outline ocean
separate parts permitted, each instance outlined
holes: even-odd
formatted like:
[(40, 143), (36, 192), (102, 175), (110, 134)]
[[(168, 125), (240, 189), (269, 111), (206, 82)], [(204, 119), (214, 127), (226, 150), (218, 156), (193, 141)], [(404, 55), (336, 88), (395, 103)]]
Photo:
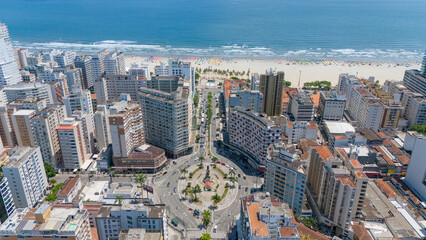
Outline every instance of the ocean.
[(71, 49), (81, 52), (92, 52), (102, 48), (121, 48), (127, 55), (156, 56), (196, 56), (233, 58), (304, 59), (310, 60), (327, 59), (366, 61), (394, 61), (398, 62), (419, 61), (425, 52), (426, 44), (426, 0), (420, 0), (128, 0), (124, 1), (114, 0), (0, 0), (0, 21), (8, 25), (10, 34), (16, 46), (38, 49), (60, 48)]

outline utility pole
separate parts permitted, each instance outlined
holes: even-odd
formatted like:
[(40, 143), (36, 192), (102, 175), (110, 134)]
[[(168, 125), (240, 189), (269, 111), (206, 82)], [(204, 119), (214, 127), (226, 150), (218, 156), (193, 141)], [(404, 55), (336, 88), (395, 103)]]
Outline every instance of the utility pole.
[(300, 69), (299, 75), (298, 88), (300, 88), (301, 78), (301, 71)]

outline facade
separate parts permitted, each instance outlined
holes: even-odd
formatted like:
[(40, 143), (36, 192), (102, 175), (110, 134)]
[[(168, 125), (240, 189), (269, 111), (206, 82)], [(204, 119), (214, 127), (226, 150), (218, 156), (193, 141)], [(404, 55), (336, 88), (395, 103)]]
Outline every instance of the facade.
[(71, 117), (75, 119), (77, 121), (81, 122), (83, 133), (86, 152), (86, 153), (91, 154), (91, 153), (95, 153), (96, 149), (95, 142), (95, 127), (93, 119), (93, 116), (88, 113), (78, 110), (76, 110)]
[(150, 76), (149, 67), (148, 65), (140, 64), (134, 64), (136, 63), (132, 64), (128, 71), (129, 73), (129, 75), (140, 77), (147, 78)]
[(77, 121), (73, 118), (66, 118), (60, 125), (57, 130), (61, 149), (62, 157), (62, 162), (61, 166), (66, 170), (81, 169), (86, 159), (86, 151), (83, 132), (82, 126), (81, 122)]
[(263, 94), (263, 111), (269, 116), (280, 116), (282, 112), (282, 95), (284, 79), (284, 72), (278, 72), (276, 73), (271, 70), (270, 71), (260, 75), (259, 91)]
[(125, 68), (125, 64), (124, 53), (117, 50), (114, 51), (106, 54), (104, 61), (105, 69), (105, 75), (122, 75), (126, 74)]
[(359, 190), (350, 177), (350, 172), (342, 165), (343, 161), (335, 157), (327, 146), (312, 146), (309, 155), (309, 161), (307, 186), (309, 190), (308, 197), (310, 200), (311, 206), (318, 217), (319, 222), (331, 227), (332, 231), (338, 234), (349, 234), (345, 231), (350, 227), (352, 220), (355, 216), (358, 204), (355, 200)]
[(190, 95), (190, 90), (185, 87), (179, 87), (174, 91), (170, 93), (142, 87), (139, 90), (139, 102), (142, 107), (143, 117), (145, 132), (145, 138), (146, 142), (153, 145), (164, 149), (166, 153), (172, 156), (178, 156), (188, 153), (192, 147), (190, 137), (191, 133), (192, 115), (192, 98)]
[(300, 142), (301, 139), (305, 139), (309, 140), (316, 141), (317, 137), (318, 130), (318, 126), (313, 122), (307, 122), (299, 121), (297, 122), (287, 122), (284, 126), (284, 134), (288, 139), (288, 143), (296, 143)]
[(103, 206), (100, 210), (96, 218), (96, 223), (99, 239), (105, 239), (118, 240), (119, 233), (123, 230), (127, 230), (137, 228), (141, 228), (146, 230), (146, 232), (158, 232), (162, 234), (165, 234), (164, 228), (167, 228), (166, 221), (165, 205), (154, 205), (132, 204), (124, 204), (120, 206)]
[(2, 56), (0, 60), (0, 88), (7, 85), (11, 85), (16, 84), (21, 81), (21, 78), (18, 67), (18, 64), (16, 60), (12, 43), (8, 30), (6, 25), (0, 22), (0, 56)]
[(19, 110), (11, 115), (11, 119), (16, 138), (18, 147), (19, 146), (36, 146), (35, 139), (32, 129), (31, 123), (31, 119), (34, 115), (35, 117), (36, 111), (34, 110)]
[(411, 188), (422, 201), (426, 201), (426, 188), (425, 184), (426, 174), (426, 164), (424, 160), (424, 156), (426, 155), (426, 136), (419, 136), (416, 140), (413, 149), (410, 161), (406, 175), (405, 180)]
[(15, 147), (9, 154), (9, 161), (2, 169), (4, 175), (8, 180), (10, 184), (10, 188), (16, 208), (20, 208), (33, 207), (45, 194), (48, 184), (43, 162), (41, 153), (39, 147)]
[(82, 86), (84, 89), (88, 89), (92, 87), (93, 87), (92, 73), (91, 69), (91, 65), (90, 60), (91, 60), (91, 56), (77, 56), (74, 60), (74, 64), (76, 68), (80, 68), (82, 72)]
[(79, 68), (75, 68), (74, 65), (70, 65), (70, 66), (59, 67), (55, 67), (52, 69), (56, 72), (60, 72), (64, 74), (66, 78), (67, 84), (67, 85), (69, 88), (76, 84), (77, 85), (82, 86), (82, 70)]
[(183, 76), (189, 83), (190, 88), (191, 92), (195, 92), (195, 72), (193, 67), (191, 67), (191, 62), (184, 62), (177, 60), (173, 60), (173, 59), (168, 61), (168, 75), (181, 76)]
[(294, 145), (272, 144), (269, 148), (269, 154), (266, 162), (265, 175), (265, 191), (268, 192), (273, 196), (278, 198), (289, 205), (293, 212), (300, 215), (302, 211), (304, 195), (307, 177), (307, 175), (303, 166), (304, 162), (300, 160), (298, 153)]
[(95, 93), (97, 97), (97, 104), (101, 105), (106, 103), (108, 100), (113, 101), (120, 101), (120, 95), (124, 93), (130, 94), (132, 100), (138, 100), (138, 94), (139, 82), (137, 76), (125, 75), (111, 75), (109, 76), (104, 76), (95, 80), (94, 85)]
[(120, 158), (122, 157), (114, 157), (112, 160), (114, 164), (114, 169), (133, 170), (140, 172), (156, 173), (164, 167), (165, 167), (168, 161), (165, 155), (165, 151), (162, 149), (149, 144), (143, 144), (138, 146), (131, 151), (128, 155), (128, 157)]
[(72, 115), (74, 111), (79, 110), (89, 114), (91, 116), (93, 116), (93, 108), (91, 94), (89, 90), (83, 90), (82, 91), (81, 86), (76, 86), (72, 88), (72, 90), (71, 94), (66, 95), (62, 100), (64, 105), (66, 106), (67, 113), (68, 117)]
[(334, 121), (340, 121), (343, 117), (344, 112), (346, 104), (346, 97), (343, 95), (339, 95), (334, 91), (323, 91), (320, 93), (320, 97), (318, 109), (318, 116), (321, 121), (327, 120)]
[[(423, 94), (421, 95), (426, 96), (426, 76), (421, 74), (423, 73), (422, 72), (414, 69), (410, 70), (406, 70), (404, 75), (403, 82), (404, 86), (406, 86), (408, 90), (418, 93)], [(423, 67), (424, 69), (424, 65), (423, 63)]]
[(94, 115), (94, 119), (96, 134), (97, 145), (98, 149), (102, 149), (107, 147), (111, 142), (111, 137), (109, 123), (109, 110), (106, 105), (97, 105), (97, 110)]
[(252, 73), (251, 76), (251, 90), (259, 90), (259, 87), (260, 77), (258, 73)]
[(174, 91), (179, 87), (183, 87), (184, 83), (184, 79), (182, 77), (171, 75), (163, 75), (161, 76), (153, 76), (152, 75), (151, 80), (147, 81), (147, 88), (154, 89), (164, 92), (170, 93)]
[(415, 124), (424, 125), (426, 124), (426, 97), (418, 93), (406, 92), (405, 91), (402, 97), (402, 103), (403, 109), (401, 113), (402, 117), (408, 120), (408, 125), (417, 125)]
[(349, 100), (349, 96), (352, 88), (352, 86), (361, 84), (360, 83), (359, 81), (354, 75), (350, 75), (347, 73), (343, 73), (339, 75), (339, 78), (337, 88), (337, 94), (341, 95), (345, 95), (347, 98), (347, 100)]
[(268, 148), (271, 144), (280, 142), (281, 140), (282, 126), (285, 121), (284, 117), (270, 117), (262, 115), (250, 110), (245, 109), (241, 107), (236, 107), (230, 110), (229, 125), (229, 143), (240, 150), (251, 156), (254, 162), (250, 163), (257, 168), (263, 168), (266, 162), (268, 153)]
[(43, 99), (47, 99), (49, 103), (54, 104), (54, 95), (51, 89), (49, 84), (39, 83), (40, 82), (37, 82), (33, 83), (24, 83), (12, 85), (7, 86), (3, 88), (3, 90), (6, 96), (8, 103), (9, 103), (18, 99), (29, 98), (35, 98), (39, 100)]
[(16, 136), (14, 130), (11, 118), (11, 115), (16, 112), (16, 108), (12, 107), (0, 106), (0, 135), (2, 142), (3, 146), (12, 147), (13, 147), (17, 144), (16, 140)]
[(136, 102), (130, 102), (122, 101), (117, 103), (110, 107), (109, 124), (111, 136), (111, 140), (113, 149), (113, 158), (127, 158), (133, 149), (145, 143), (144, 132), (144, 124), (143, 120), (142, 109), (140, 105)]
[(308, 121), (308, 122), (313, 120), (315, 106), (311, 98), (305, 93), (300, 93), (296, 95), (294, 94), (290, 94), (290, 99), (287, 112), (289, 115), (291, 120), (298, 121)]
[(236, 92), (231, 91), (229, 98), (229, 107), (233, 107), (240, 106), (244, 108), (252, 110), (259, 113), (263, 112), (263, 96), (259, 91), (253, 90), (241, 90), (239, 91), (234, 91)]
[(11, 216), (8, 221), (0, 225), (0, 235), (1, 239), (10, 240), (17, 239), (28, 240), (45, 239), (84, 240), (92, 240), (91, 230), (88, 218), (88, 211), (82, 208), (70, 206), (65, 207), (57, 206), (53, 207), (47, 204), (43, 204), (36, 209), (32, 208), (21, 209)]
[(61, 122), (65, 119), (66, 115), (65, 105), (53, 105), (41, 111), (35, 116), (31, 119), (31, 123), (35, 141), (35, 144), (40, 147), (42, 155), (43, 161), (49, 163), (53, 168), (57, 168), (59, 163), (62, 163), (62, 158), (60, 145), (57, 130)]
[(76, 56), (76, 53), (72, 51), (66, 50), (58, 54), (53, 56), (53, 61), (57, 62), (57, 64), (61, 67), (63, 67), (68, 66), (72, 64)]
[[(16, 211), (16, 207), (15, 207), (12, 194), (10, 188), (8, 180), (4, 176), (0, 176), (0, 222), (2, 223), (10, 216)], [(1, 146), (1, 141), (0, 144)]]
[(64, 94), (68, 94), (70, 85), (69, 87), (67, 84), (66, 76), (61, 72), (56, 72), (51, 69), (46, 69), (41, 72), (39, 72), (37, 73), (37, 77), (42, 80), (43, 80), (44, 83), (53, 82), (57, 83), (56, 82), (60, 83), (63, 95)]
[(95, 81), (102, 76), (105, 72), (105, 66), (104, 62), (106, 53), (106, 50), (104, 49), (95, 54), (93, 54), (91, 59), (90, 60), (90, 64), (92, 76), (92, 80), (93, 82)]
[(269, 195), (268, 193), (259, 192), (243, 197), (241, 200), (240, 226), (236, 227), (242, 231), (237, 234), (242, 237), (238, 239), (268, 240), (276, 239), (280, 240), (297, 240), (302, 238), (299, 235), (297, 222), (294, 219), (293, 213), (287, 204), (282, 202), (278, 199)]

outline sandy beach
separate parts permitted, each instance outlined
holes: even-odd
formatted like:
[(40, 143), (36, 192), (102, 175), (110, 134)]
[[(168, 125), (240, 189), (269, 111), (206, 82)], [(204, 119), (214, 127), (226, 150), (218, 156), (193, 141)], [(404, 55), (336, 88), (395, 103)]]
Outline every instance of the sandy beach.
[[(285, 72), (285, 80), (292, 82), (293, 87), (297, 88), (300, 74), (300, 87), (302, 87), (304, 82), (309, 82), (318, 80), (323, 81), (330, 81), (332, 85), (336, 85), (338, 81), (338, 77), (340, 73), (347, 73), (355, 75), (359, 77), (367, 78), (373, 76), (382, 83), (388, 80), (393, 80), (402, 81), (404, 75), (404, 71), (410, 69), (420, 69), (420, 63), (405, 64), (370, 62), (345, 62), (328, 60), (320, 61), (309, 61), (281, 60), (237, 59), (203, 58), (193, 57), (191, 58), (182, 58), (181, 61), (190, 61), (194, 67), (203, 69), (207, 68), (223, 70), (248, 71), (251, 73), (263, 73), (269, 69)], [(126, 68), (129, 68), (132, 63), (144, 64), (149, 65), (150, 72), (153, 72), (154, 67), (162, 62), (166, 64), (170, 57), (146, 57), (126, 56)]]

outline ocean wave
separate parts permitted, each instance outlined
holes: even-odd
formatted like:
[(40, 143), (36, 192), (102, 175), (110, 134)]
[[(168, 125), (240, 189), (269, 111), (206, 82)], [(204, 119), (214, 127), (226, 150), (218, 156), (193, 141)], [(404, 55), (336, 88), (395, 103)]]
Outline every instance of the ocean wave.
[(383, 61), (406, 62), (420, 62), (424, 53), (423, 49), (414, 50), (398, 49), (358, 49), (350, 48), (334, 49), (320, 48), (298, 49), (274, 49), (263, 46), (251, 46), (244, 44), (230, 44), (222, 46), (201, 48), (183, 47), (175, 47), (171, 45), (152, 45), (140, 44), (134, 41), (120, 40), (104, 40), (91, 43), (48, 42), (42, 43), (28, 43), (15, 41), (14, 44), (17, 47), (27, 48), (34, 51), (40, 50), (57, 49), (69, 49), (84, 54), (89, 54), (104, 49), (119, 49), (126, 52), (126, 55), (149, 56), (184, 56), (237, 58), (268, 58), (279, 59), (281, 58), (295, 60), (317, 60), (326, 59), (343, 60), (366, 61)]

